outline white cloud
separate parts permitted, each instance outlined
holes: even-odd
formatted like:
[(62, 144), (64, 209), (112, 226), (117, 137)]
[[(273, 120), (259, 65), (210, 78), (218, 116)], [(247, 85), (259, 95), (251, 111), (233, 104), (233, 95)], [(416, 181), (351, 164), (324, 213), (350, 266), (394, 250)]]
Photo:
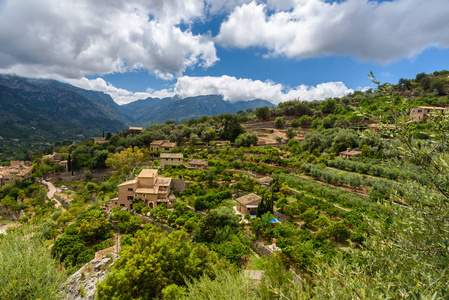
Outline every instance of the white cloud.
[(161, 78), (172, 79), (174, 74), (179, 76), (186, 68), (198, 66), (210, 67), (218, 60), (214, 43), (208, 35), (195, 35), (188, 29), (181, 29), (179, 24), (189, 24), (198, 18), (202, 18), (205, 7), (203, 0), (155, 0), (147, 1), (129, 0), (69, 0), (65, 1), (53, 0), (8, 0), (0, 9), (0, 72), (35, 77), (49, 77), (80, 78), (86, 75), (125, 72), (136, 69), (145, 69)]
[(231, 102), (261, 99), (269, 101), (275, 104), (286, 101), (297, 99), (308, 101), (313, 100), (321, 100), (332, 97), (341, 97), (355, 91), (348, 88), (341, 82), (332, 82), (322, 83), (315, 86), (301, 85), (294, 88), (290, 88), (278, 83), (270, 81), (265, 81), (237, 78), (225, 75), (220, 77), (193, 77), (185, 76), (179, 77), (173, 88), (168, 89), (156, 90), (150, 88), (145, 92), (134, 93), (127, 90), (114, 87), (113, 85), (100, 78), (90, 80), (86, 78), (66, 80), (71, 84), (84, 89), (100, 91), (107, 93), (119, 104), (124, 104), (149, 97), (156, 98), (161, 98), (172, 97), (176, 95), (182, 98), (199, 96), (200, 95), (222, 95), (224, 99)]
[(149, 92), (138, 92), (134, 93), (125, 89), (118, 88), (107, 82), (101, 78), (92, 79), (90, 80), (84, 77), (80, 79), (71, 79), (65, 80), (69, 83), (82, 89), (100, 91), (109, 94), (117, 104), (124, 104), (132, 102), (137, 100), (144, 99), (149, 97), (153, 97), (153, 94)]
[(340, 97), (355, 91), (348, 88), (341, 82), (334, 82), (322, 83), (315, 86), (300, 85), (294, 88), (289, 88), (281, 84), (270, 81), (264, 81), (248, 79), (239, 79), (225, 75), (220, 77), (195, 77), (183, 76), (179, 78), (174, 88), (174, 92), (183, 98), (201, 95), (217, 94), (222, 95), (224, 99), (232, 102), (241, 101), (246, 101), (256, 99), (262, 99), (267, 100), (275, 104), (286, 101), (295, 99), (308, 100), (306, 101), (325, 99), (331, 97)]
[(267, 0), (266, 4), (253, 2), (237, 7), (221, 25), (220, 32), (216, 39), (222, 46), (243, 48), (254, 47), (262, 47), (268, 49), (268, 56), (283, 55), (290, 58), (301, 59), (326, 55), (342, 55), (354, 56), (363, 61), (370, 61), (389, 63), (404, 57), (413, 57), (429, 47), (449, 48), (449, 0), (399, 0), (383, 2), (364, 0), (351, 0), (332, 2), (321, 0), (285, 0), (279, 1)]

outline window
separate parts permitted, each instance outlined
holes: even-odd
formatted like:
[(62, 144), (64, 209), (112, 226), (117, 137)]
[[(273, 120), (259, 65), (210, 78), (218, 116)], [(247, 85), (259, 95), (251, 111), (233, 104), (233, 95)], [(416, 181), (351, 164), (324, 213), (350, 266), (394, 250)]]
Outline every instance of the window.
[(130, 209), (133, 209), (133, 204), (130, 204)]
[(141, 195), (144, 197), (146, 197), (146, 194)]
[(418, 113), (421, 113), (422, 111), (423, 110), (418, 110)]
[(115, 201), (115, 205), (117, 205), (117, 201)]
[(121, 208), (122, 207), (126, 206), (124, 204), (120, 204)]
[(128, 191), (133, 191), (133, 188), (128, 188)]
[(133, 196), (128, 196), (127, 199), (131, 201), (133, 200)]

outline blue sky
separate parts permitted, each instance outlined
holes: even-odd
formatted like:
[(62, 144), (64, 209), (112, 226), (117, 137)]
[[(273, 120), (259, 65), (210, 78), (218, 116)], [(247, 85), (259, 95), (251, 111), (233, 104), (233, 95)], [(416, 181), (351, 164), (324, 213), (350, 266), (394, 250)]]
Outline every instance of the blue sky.
[(83, 88), (103, 91), (110, 94), (117, 103), (122, 104), (148, 97), (169, 97), (177, 94), (184, 97), (206, 94), (221, 94), (228, 101), (248, 100), (260, 98), (276, 103), (293, 99), (312, 100), (338, 96), (372, 86), (367, 76), (371, 70), (381, 82), (397, 83), (400, 78), (412, 78), (418, 73), (449, 69), (449, 0), (403, 0), (381, 1), (355, 0), (334, 1), (312, 0), (164, 0), (113, 0), (63, 0), (0, 0), (0, 73), (62, 80)]

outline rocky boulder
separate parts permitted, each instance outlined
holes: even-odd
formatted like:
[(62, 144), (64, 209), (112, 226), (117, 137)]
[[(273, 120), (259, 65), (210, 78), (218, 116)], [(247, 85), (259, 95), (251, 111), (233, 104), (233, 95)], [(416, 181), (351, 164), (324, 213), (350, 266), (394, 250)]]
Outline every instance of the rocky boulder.
[(95, 299), (96, 295), (96, 283), (104, 280), (109, 270), (119, 255), (112, 253), (108, 253), (106, 256), (99, 259), (94, 259), (86, 264), (75, 273), (69, 277), (63, 288), (63, 291), (66, 295), (65, 299), (68, 300)]

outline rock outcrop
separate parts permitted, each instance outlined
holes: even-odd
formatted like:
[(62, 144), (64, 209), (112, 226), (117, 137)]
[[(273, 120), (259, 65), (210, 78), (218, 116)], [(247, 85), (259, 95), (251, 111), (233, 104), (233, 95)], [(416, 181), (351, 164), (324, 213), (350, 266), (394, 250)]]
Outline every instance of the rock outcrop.
[(95, 299), (96, 293), (96, 283), (104, 280), (109, 270), (119, 255), (112, 253), (108, 253), (106, 256), (99, 259), (94, 259), (86, 264), (74, 274), (69, 277), (63, 288), (63, 291), (66, 295), (65, 299), (68, 300)]

